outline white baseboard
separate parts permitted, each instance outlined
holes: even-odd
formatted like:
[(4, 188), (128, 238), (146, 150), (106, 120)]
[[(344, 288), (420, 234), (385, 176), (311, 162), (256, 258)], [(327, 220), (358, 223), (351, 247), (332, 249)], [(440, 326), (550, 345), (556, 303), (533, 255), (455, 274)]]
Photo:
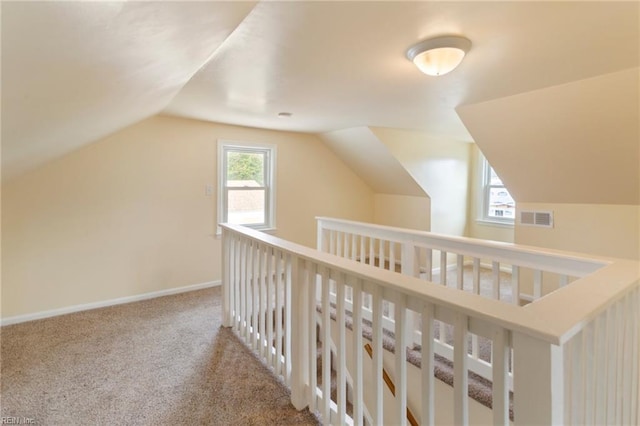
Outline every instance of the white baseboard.
[(30, 321), (52, 317), (77, 312), (94, 309), (117, 305), (145, 300), (165, 296), (203, 289), (221, 285), (221, 280), (214, 281), (174, 288), (156, 291), (133, 296), (129, 296), (97, 302), (77, 305), (56, 309), (4, 318), (0, 322), (0, 326), (15, 324)]

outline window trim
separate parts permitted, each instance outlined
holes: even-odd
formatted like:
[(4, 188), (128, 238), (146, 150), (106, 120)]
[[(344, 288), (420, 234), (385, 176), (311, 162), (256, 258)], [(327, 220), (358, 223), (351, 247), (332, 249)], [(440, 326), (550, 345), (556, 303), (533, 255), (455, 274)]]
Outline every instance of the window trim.
[(480, 173), (479, 185), (480, 183), (479, 198), (479, 216), (476, 220), (477, 223), (501, 227), (513, 228), (515, 224), (515, 218), (500, 218), (489, 216), (489, 200), (491, 188), (506, 188), (505, 184), (499, 185), (491, 185), (491, 166), (484, 156), (480, 155), (480, 165), (479, 169)]
[(265, 231), (274, 231), (276, 222), (276, 185), (275, 178), (277, 149), (275, 145), (269, 144), (218, 139), (217, 162), (217, 178), (218, 182), (217, 209), (217, 235), (221, 234), (221, 227), (218, 225), (224, 221), (226, 205), (228, 201), (227, 196), (229, 189), (238, 188), (226, 186), (226, 157), (225, 153), (230, 150), (235, 151), (255, 152), (266, 153), (265, 172), (265, 182), (264, 186), (249, 189), (265, 189), (265, 222), (260, 224), (246, 224), (242, 225), (258, 230)]

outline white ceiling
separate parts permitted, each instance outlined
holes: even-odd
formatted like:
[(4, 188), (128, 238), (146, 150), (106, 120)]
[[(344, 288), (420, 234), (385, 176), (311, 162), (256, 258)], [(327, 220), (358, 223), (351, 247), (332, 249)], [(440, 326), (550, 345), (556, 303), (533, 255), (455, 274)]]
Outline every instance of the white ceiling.
[[(159, 112), (198, 119), (274, 129), (321, 132), (361, 126), (376, 126), (422, 130), (447, 139), (467, 141), (472, 139), (454, 110), (457, 106), (494, 99), (639, 66), (638, 2), (273, 2), (13, 2), (2, 1), (2, 154), (3, 176), (12, 176)], [(474, 44), (459, 69), (440, 78), (423, 76), (404, 56), (406, 48), (420, 39), (445, 34), (463, 34)], [(276, 117), (283, 110), (294, 114), (288, 120)]]

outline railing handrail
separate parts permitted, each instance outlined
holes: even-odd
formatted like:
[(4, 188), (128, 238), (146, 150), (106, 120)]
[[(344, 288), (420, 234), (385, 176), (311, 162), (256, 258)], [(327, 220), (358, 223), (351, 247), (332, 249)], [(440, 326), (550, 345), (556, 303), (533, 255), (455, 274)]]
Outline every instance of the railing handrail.
[[(464, 314), (474, 318), (487, 321), (509, 330), (521, 333), (552, 344), (559, 345), (580, 329), (585, 323), (583, 312), (589, 309), (567, 310), (565, 305), (562, 313), (557, 320), (549, 321), (548, 316), (539, 316), (557, 303), (548, 302), (540, 305), (545, 309), (534, 309), (541, 301), (533, 304), (530, 309), (507, 304), (467, 292), (463, 292), (402, 274), (376, 268), (348, 259), (329, 254), (242, 226), (221, 223), (221, 228), (245, 235), (266, 245), (277, 248), (284, 252), (352, 276), (356, 278), (372, 282), (382, 287), (400, 291), (410, 297), (414, 297)], [(598, 302), (591, 299), (583, 301), (590, 306), (605, 308), (608, 304), (603, 301)], [(621, 296), (624, 291), (622, 283), (614, 293)], [(568, 285), (561, 294), (569, 294), (574, 293)], [(607, 300), (614, 301), (616, 298), (609, 294)], [(550, 300), (556, 299), (553, 293), (547, 296)], [(609, 267), (622, 267), (616, 264)], [(603, 297), (604, 291), (598, 294)]]
[(534, 336), (534, 330), (541, 331), (539, 337), (551, 343), (562, 344), (581, 331), (588, 322), (637, 286), (640, 286), (640, 262), (522, 245), (516, 244), (437, 234), (429, 232), (353, 221), (326, 217), (316, 217), (319, 229), (358, 233), (376, 238), (382, 238), (400, 243), (407, 242), (428, 244), (429, 248), (481, 258), (488, 258), (495, 261), (526, 267), (541, 269), (547, 272), (577, 276), (581, 278), (570, 285), (564, 286), (520, 309), (531, 314), (525, 318), (519, 318), (516, 322), (529, 330), (519, 329), (518, 331)]
[(400, 243), (408, 241), (427, 244), (434, 249), (458, 253), (472, 257), (487, 258), (504, 263), (516, 264), (523, 267), (543, 268), (549, 272), (577, 276), (584, 276), (618, 260), (616, 259), (571, 252), (540, 248), (510, 243), (477, 239), (466, 237), (444, 235), (430, 232), (326, 217), (315, 217), (320, 228), (345, 232), (353, 232), (357, 230), (369, 237), (372, 230), (380, 237)]

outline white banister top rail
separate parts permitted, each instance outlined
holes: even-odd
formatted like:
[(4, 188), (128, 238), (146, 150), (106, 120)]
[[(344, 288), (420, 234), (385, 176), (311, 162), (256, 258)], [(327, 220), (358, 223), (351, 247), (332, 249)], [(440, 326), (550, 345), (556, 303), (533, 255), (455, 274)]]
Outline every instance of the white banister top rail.
[[(565, 255), (566, 259), (575, 261), (583, 259), (595, 269), (602, 268), (590, 276), (577, 281), (549, 295), (533, 304), (523, 307), (507, 304), (473, 294), (456, 290), (405, 275), (374, 268), (352, 260), (325, 253), (248, 228), (236, 225), (222, 224), (222, 229), (246, 235), (255, 240), (293, 255), (374, 283), (380, 286), (401, 291), (408, 296), (445, 307), (475, 318), (488, 321), (503, 328), (522, 333), (555, 345), (562, 344), (581, 329), (588, 320), (624, 294), (632, 286), (640, 285), (640, 271), (638, 262), (604, 260), (591, 257), (580, 258), (576, 255)], [(508, 248), (497, 243), (485, 243), (508, 258), (506, 251), (514, 250), (518, 253), (545, 258), (550, 258), (561, 253), (537, 250), (532, 248), (512, 247)], [(587, 298), (582, 285), (573, 285), (580, 282), (593, 291)], [(431, 236), (436, 239), (447, 240), (465, 240), (451, 237)], [(600, 280), (606, 278), (611, 276), (613, 282), (607, 280), (607, 286)], [(549, 321), (549, 312), (554, 312), (554, 321)]]
[(359, 234), (401, 243), (406, 242), (477, 258), (487, 258), (498, 262), (560, 274), (564, 274), (581, 278), (571, 284), (560, 288), (528, 305), (520, 308), (520, 312), (525, 311), (531, 314), (526, 321), (531, 330), (539, 330), (550, 336), (555, 336), (559, 343), (564, 343), (576, 334), (591, 320), (634, 288), (640, 285), (640, 262), (520, 245), (515, 244), (436, 234), (428, 232), (325, 217), (317, 217), (318, 229)]
[(523, 267), (539, 268), (543, 267), (546, 272), (576, 276), (585, 276), (615, 261), (615, 259), (591, 256), (584, 254), (538, 248), (502, 242), (483, 240), (465, 237), (451, 236), (416, 230), (379, 225), (326, 217), (316, 217), (319, 228), (343, 232), (358, 233), (369, 235), (373, 231), (377, 237), (397, 242), (409, 241), (427, 244), (432, 248), (449, 252), (453, 252), (473, 257), (488, 258), (503, 263), (516, 264)]

